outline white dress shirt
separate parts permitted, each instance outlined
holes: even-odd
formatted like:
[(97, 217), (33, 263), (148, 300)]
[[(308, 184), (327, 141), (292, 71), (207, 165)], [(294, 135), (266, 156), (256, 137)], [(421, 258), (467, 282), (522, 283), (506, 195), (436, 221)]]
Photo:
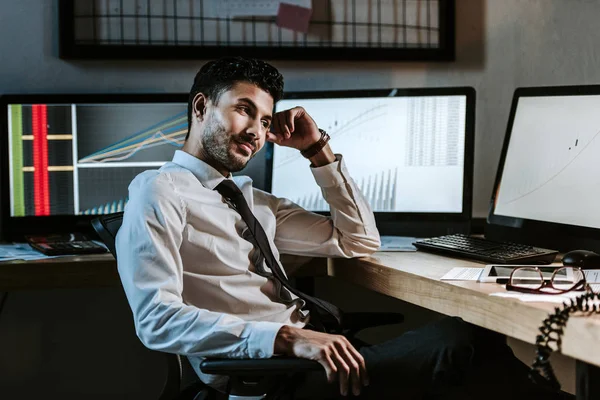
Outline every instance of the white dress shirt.
[[(304, 303), (274, 281), (255, 273), (256, 252), (248, 237), (248, 230), (240, 215), (226, 203), (214, 188), (225, 178), (208, 164), (183, 151), (176, 151), (173, 159), (158, 170), (145, 171), (136, 177), (129, 186), (129, 198), (116, 242), (119, 274), (133, 313), (136, 333), (147, 348), (188, 356), (193, 367), (204, 382), (216, 386), (223, 385), (223, 378), (200, 373), (199, 365), (203, 357), (240, 358), (268, 358), (273, 356), (275, 337), (283, 324), (301, 327), (308, 321), (300, 310)], [(265, 231), (276, 259), (283, 253), (310, 256), (360, 257), (370, 254), (379, 249), (380, 239), (370, 207), (349, 175), (342, 158), (339, 154), (335, 162), (311, 170), (331, 209), (331, 218), (309, 212), (291, 202), (252, 187), (251, 178), (243, 176), (233, 178)], [(280, 290), (288, 292), (287, 299), (282, 299)]]

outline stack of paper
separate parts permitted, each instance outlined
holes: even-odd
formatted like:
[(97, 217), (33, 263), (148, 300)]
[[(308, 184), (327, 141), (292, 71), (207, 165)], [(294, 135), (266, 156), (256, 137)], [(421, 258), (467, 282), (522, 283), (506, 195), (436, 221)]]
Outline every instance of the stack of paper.
[[(578, 297), (586, 292), (580, 291), (573, 291), (562, 294), (530, 294), (511, 291), (502, 292), (493, 293), (489, 296), (493, 296), (517, 299), (524, 302), (546, 302), (557, 303), (561, 304), (567, 302), (571, 299)], [(589, 286), (591, 286), (592, 290), (597, 294), (600, 289), (600, 284), (593, 284)]]
[(12, 244), (4, 244), (0, 245), (0, 262), (4, 261), (17, 260), (34, 260), (46, 258), (53, 258), (43, 254), (32, 248), (29, 244), (25, 243), (14, 243)]
[[(514, 298), (524, 302), (542, 302), (563, 303), (580, 296), (585, 292), (581, 291), (573, 291), (562, 294), (530, 294), (511, 291), (495, 293), (491, 296)], [(585, 270), (584, 273), (589, 284), (593, 292), (598, 293), (600, 292), (600, 270)]]
[(442, 277), (441, 280), (451, 280), (474, 281), (478, 281), (480, 276), (483, 271), (483, 268), (474, 268), (464, 267), (466, 268), (454, 267)]

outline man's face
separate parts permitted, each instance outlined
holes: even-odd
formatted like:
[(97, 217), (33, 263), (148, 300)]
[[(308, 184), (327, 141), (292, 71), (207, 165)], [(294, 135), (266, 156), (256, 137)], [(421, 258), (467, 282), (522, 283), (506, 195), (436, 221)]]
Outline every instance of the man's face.
[(221, 171), (236, 172), (244, 168), (249, 161), (263, 146), (271, 123), (273, 104), (273, 99), (270, 94), (250, 83), (241, 82), (236, 84), (229, 91), (222, 93), (216, 105), (210, 101), (206, 109), (206, 113), (201, 140), (204, 155), (208, 158), (207, 162)]

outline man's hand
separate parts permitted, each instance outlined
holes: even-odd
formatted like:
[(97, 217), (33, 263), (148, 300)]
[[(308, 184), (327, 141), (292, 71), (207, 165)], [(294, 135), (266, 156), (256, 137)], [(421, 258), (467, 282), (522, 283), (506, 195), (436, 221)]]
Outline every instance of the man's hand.
[(292, 327), (284, 325), (279, 331), (275, 340), (274, 353), (318, 361), (325, 369), (328, 381), (332, 382), (337, 378), (339, 382), (341, 395), (346, 396), (350, 387), (355, 395), (360, 395), (361, 385), (368, 385), (368, 379), (365, 362), (362, 356), (349, 342), (345, 337)]
[(302, 151), (308, 149), (310, 146), (319, 141), (321, 135), (316, 124), (303, 107), (295, 107), (291, 109), (275, 113), (273, 117), (271, 132), (267, 132), (267, 140), (282, 146), (291, 147)]

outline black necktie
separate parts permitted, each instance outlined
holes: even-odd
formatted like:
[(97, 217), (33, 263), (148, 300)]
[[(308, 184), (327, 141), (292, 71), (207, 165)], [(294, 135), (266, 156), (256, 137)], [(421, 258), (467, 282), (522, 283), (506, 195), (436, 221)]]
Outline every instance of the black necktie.
[[(318, 316), (323, 324), (327, 326), (328, 330), (337, 332), (341, 332), (341, 310), (334, 305), (325, 301), (306, 294), (291, 286), (287, 278), (283, 272), (272, 251), (267, 237), (264, 230), (250, 209), (241, 191), (232, 180), (225, 179), (215, 188), (224, 198), (230, 201), (247, 225), (249, 230), (254, 237), (257, 245), (263, 256), (267, 265), (271, 270), (275, 278), (289, 291), (306, 302), (312, 312), (313, 317)], [(314, 323), (318, 321), (310, 320)]]

